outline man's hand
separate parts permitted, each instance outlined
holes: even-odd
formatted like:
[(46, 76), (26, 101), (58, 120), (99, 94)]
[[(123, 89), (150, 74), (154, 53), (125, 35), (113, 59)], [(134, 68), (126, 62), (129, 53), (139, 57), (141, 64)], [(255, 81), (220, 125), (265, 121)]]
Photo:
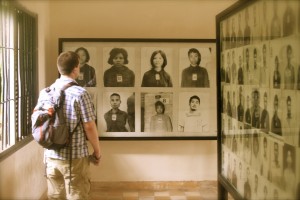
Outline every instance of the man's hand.
[(89, 161), (95, 165), (97, 165), (98, 166), (100, 162), (101, 158), (101, 154), (98, 158), (95, 154), (94, 152), (92, 155), (89, 155)]

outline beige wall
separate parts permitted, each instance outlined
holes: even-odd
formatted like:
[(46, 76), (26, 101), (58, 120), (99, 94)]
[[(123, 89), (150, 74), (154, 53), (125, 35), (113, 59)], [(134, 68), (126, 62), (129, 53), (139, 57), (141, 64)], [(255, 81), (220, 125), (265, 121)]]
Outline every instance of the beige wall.
[[(43, 163), (43, 149), (36, 143), (32, 141), (27, 145), (19, 150), (15, 153), (4, 160), (0, 162), (0, 200), (8, 199), (13, 200), (17, 199), (21, 200), (28, 199), (37, 200), (46, 192), (46, 180), (44, 176), (45, 170)], [(48, 11), (48, 2), (32, 1), (26, 1), (26, 6), (28, 10), (38, 15), (38, 48), (39, 56), (38, 60), (39, 70), (39, 80), (38, 84), (41, 86), (45, 85), (45, 79), (46, 75), (45, 70), (45, 58), (47, 49), (45, 44), (49, 34)]]
[[(39, 55), (39, 85), (40, 89), (52, 83), (57, 76), (56, 65), (56, 58), (58, 54), (58, 38), (159, 38), (202, 39), (215, 38), (215, 15), (238, 0), (118, 0), (64, 0), (54, 1), (46, 0), (42, 1), (18, 0), (21, 4), (29, 10), (38, 14), (39, 23), (39, 43), (38, 47)], [(103, 153), (102, 164), (98, 167), (92, 167), (92, 181), (170, 181), (199, 180), (217, 180), (217, 141), (201, 141), (189, 140), (187, 141), (100, 141)], [(0, 170), (8, 166), (22, 166), (17, 158), (26, 159), (35, 155), (36, 162), (41, 164), (42, 157), (37, 146), (30, 143), (30, 150), (26, 152), (26, 156), (21, 154), (21, 150), (4, 162), (0, 163)], [(43, 177), (42, 171), (38, 177), (34, 176), (40, 182)], [(6, 183), (1, 182), (1, 190), (5, 189)], [(15, 186), (18, 182), (14, 179), (11, 184)], [(40, 188), (45, 189), (45, 181)], [(13, 167), (12, 172), (17, 169)], [(26, 187), (18, 190), (19, 192)]]

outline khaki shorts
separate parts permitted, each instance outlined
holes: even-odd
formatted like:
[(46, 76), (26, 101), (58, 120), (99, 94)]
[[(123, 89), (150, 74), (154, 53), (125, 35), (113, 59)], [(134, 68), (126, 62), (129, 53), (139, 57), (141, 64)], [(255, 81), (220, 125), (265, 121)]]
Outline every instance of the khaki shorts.
[(58, 200), (63, 200), (67, 199), (72, 200), (86, 200), (89, 198), (90, 186), (90, 179), (89, 162), (88, 157), (84, 157), (86, 158), (74, 159), (72, 161), (71, 179), (70, 190), (69, 194), (70, 172), (70, 165), (68, 160), (61, 160), (50, 158), (46, 158), (46, 171), (48, 190), (48, 199), (51, 200), (53, 199)]

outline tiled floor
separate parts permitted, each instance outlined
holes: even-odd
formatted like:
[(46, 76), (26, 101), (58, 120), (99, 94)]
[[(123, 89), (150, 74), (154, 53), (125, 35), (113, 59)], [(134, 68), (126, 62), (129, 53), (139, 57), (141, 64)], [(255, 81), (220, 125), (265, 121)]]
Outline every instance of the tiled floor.
[(91, 200), (217, 200), (217, 185), (216, 181), (202, 181), (200, 182), (129, 182), (107, 183), (93, 183), (92, 185)]

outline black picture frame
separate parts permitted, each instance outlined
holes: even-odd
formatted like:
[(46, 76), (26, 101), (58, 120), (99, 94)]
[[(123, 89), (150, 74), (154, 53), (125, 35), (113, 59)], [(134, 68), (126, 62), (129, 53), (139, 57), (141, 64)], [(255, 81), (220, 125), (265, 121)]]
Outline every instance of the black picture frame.
[[(92, 97), (97, 113), (97, 123), (99, 134), (99, 139), (104, 140), (217, 140), (217, 130), (216, 115), (217, 111), (216, 92), (216, 39), (141, 39), (119, 38), (59, 38), (59, 53), (66, 51), (76, 51), (81, 47), (85, 48), (89, 54), (89, 65), (94, 68), (96, 78), (96, 82), (90, 81), (83, 81), (85, 85), (81, 85), (88, 90)], [(188, 82), (188, 78), (183, 80), (182, 71), (189, 66), (188, 51), (192, 49), (192, 53), (198, 55), (193, 51), (200, 52), (201, 56), (201, 60), (200, 65), (207, 75), (201, 71), (200, 75), (195, 74), (191, 75), (192, 83), (198, 83), (194, 85), (188, 85), (180, 82)], [(185, 116), (185, 109), (189, 109), (189, 98), (196, 95), (200, 98), (200, 107), (202, 116), (187, 116), (195, 119), (197, 125), (210, 123), (209, 129), (201, 129), (189, 126), (190, 120), (181, 120), (181, 116)], [(120, 54), (123, 58), (127, 56), (128, 63), (123, 65), (132, 71), (134, 75), (129, 78), (121, 72), (113, 75), (108, 78), (105, 77), (113, 66), (111, 57), (116, 58), (113, 50)], [(109, 112), (111, 108), (109, 99), (117, 93), (121, 96), (116, 98), (121, 98), (120, 110), (127, 112), (123, 116), (131, 121), (124, 126), (110, 125), (116, 122), (116, 116)], [(154, 60), (156, 55), (165, 60), (159, 50), (163, 51), (167, 60), (164, 70), (157, 79), (156, 75), (151, 83), (151, 77), (143, 78), (147, 72), (151, 72), (151, 61), (152, 55)], [(158, 100), (163, 103), (159, 106), (164, 108), (164, 114), (168, 116), (160, 117), (155, 118), (155, 104)], [(128, 108), (127, 103), (134, 102), (134, 109)], [(179, 125), (184, 124), (186, 132), (181, 132)], [(166, 127), (167, 121), (171, 121), (171, 126)], [(80, 79), (84, 80), (86, 76), (82, 75)], [(134, 115), (129, 116), (132, 110), (134, 111)], [(124, 56), (124, 49), (128, 54)], [(202, 119), (201, 124), (197, 117)], [(201, 81), (206, 79), (202, 77), (208, 77), (206, 81)], [(157, 123), (151, 123), (155, 119)], [(171, 81), (167, 82), (168, 76)], [(134, 82), (129, 83), (133, 78)], [(90, 83), (95, 85), (86, 85)]]
[[(300, 115), (300, 61), (299, 57), (300, 47), (300, 2), (291, 0), (281, 1), (253, 0), (251, 1), (239, 1), (234, 4), (216, 16), (217, 58), (217, 93), (218, 105), (217, 109), (218, 127), (218, 177), (219, 199), (228, 199), (228, 192), (235, 199), (299, 199), (300, 165), (300, 127), (299, 123)], [(280, 72), (281, 80), (277, 79)], [(239, 28), (243, 28), (239, 35)]]

